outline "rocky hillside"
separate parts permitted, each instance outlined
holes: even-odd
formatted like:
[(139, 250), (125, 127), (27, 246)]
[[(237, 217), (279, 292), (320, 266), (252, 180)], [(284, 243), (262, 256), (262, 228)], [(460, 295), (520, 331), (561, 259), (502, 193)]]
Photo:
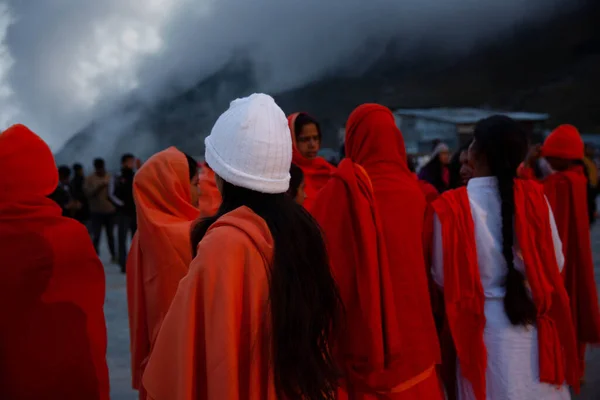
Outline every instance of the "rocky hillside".
[[(409, 107), (466, 106), (546, 112), (552, 116), (549, 126), (568, 122), (577, 125), (584, 132), (600, 133), (600, 27), (600, 1), (590, 0), (584, 8), (561, 15), (533, 26), (517, 27), (511, 34), (461, 57), (439, 56), (433, 51), (415, 55), (409, 62), (396, 58), (393, 43), (389, 43), (390, 51), (375, 66), (360, 76), (333, 76), (295, 90), (275, 95), (276, 99), (286, 112), (302, 110), (312, 113), (322, 121), (327, 146), (337, 145), (337, 132), (353, 108), (363, 102), (379, 102), (392, 108)], [(169, 97), (151, 106), (133, 103), (116, 122), (109, 119), (96, 122), (74, 136), (57, 155), (57, 162), (88, 161), (99, 155), (115, 164), (120, 153), (131, 151), (143, 158), (172, 144), (193, 155), (203, 154), (203, 139), (219, 114), (225, 109), (231, 99), (257, 90), (250, 65), (242, 60), (233, 60), (227, 67), (181, 94)]]

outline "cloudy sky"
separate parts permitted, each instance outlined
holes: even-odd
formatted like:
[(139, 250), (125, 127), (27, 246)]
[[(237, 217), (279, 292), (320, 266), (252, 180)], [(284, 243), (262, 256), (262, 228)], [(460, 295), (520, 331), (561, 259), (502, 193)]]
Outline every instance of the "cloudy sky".
[(110, 118), (111, 112), (133, 94), (144, 101), (156, 100), (168, 89), (188, 87), (225, 64), (235, 52), (245, 51), (256, 65), (261, 90), (273, 92), (294, 87), (318, 78), (348, 61), (366, 43), (383, 43), (390, 38), (398, 38), (409, 49), (424, 42), (432, 42), (449, 51), (459, 51), (508, 31), (514, 26), (525, 24), (559, 11), (572, 1), (558, 0), (214, 0), (0, 0), (0, 129), (18, 121), (27, 124), (57, 150), (72, 134), (95, 118)]

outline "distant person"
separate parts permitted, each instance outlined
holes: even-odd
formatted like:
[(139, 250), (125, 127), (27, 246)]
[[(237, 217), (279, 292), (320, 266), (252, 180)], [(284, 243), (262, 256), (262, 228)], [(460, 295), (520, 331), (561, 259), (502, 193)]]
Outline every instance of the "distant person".
[(304, 174), (300, 168), (294, 164), (291, 164), (290, 173), (291, 178), (290, 181), (290, 187), (287, 193), (300, 205), (303, 205), (306, 199)]
[(447, 145), (441, 142), (439, 142), (434, 149), (428, 162), (421, 169), (419, 173), (419, 178), (433, 185), (439, 193), (442, 193), (450, 188), (450, 172), (448, 167), (450, 162), (450, 151)]
[(566, 289), (570, 299), (571, 311), (578, 342), (581, 374), (583, 378), (585, 363), (585, 349), (588, 344), (600, 344), (600, 313), (595, 279), (587, 201), (588, 184), (581, 161), (584, 157), (584, 144), (577, 129), (570, 125), (560, 125), (548, 136), (541, 148), (532, 150), (526, 161), (526, 168), (522, 173), (531, 178), (535, 178), (531, 167), (539, 157), (544, 157), (554, 171), (542, 181), (545, 193), (554, 213), (565, 259), (564, 276)]
[(288, 116), (288, 122), (292, 137), (293, 149), (293, 163), (302, 169), (305, 180), (305, 187), (306, 199), (303, 206), (310, 211), (310, 207), (320, 189), (327, 183), (336, 168), (323, 158), (318, 156), (319, 151), (322, 143), (322, 135), (320, 126), (316, 119), (305, 113), (296, 113)]
[(346, 158), (316, 198), (312, 211), (324, 234), (332, 270), (337, 282), (345, 309), (345, 327), (335, 338), (333, 352), (343, 375), (336, 399), (442, 400), (443, 396), (436, 369), (440, 361), (440, 350), (430, 301), (422, 240), (422, 232), (427, 204), (417, 181), (408, 166), (404, 140), (390, 109), (376, 104), (363, 104), (353, 111), (346, 125)]
[(56, 189), (54, 191), (49, 197), (57, 203), (61, 208), (63, 217), (73, 217), (78, 205), (71, 195), (70, 178), (71, 171), (69, 167), (63, 165), (58, 168), (58, 172), (59, 182)]
[(173, 147), (171, 147), (154, 155), (145, 162), (134, 178), (134, 192), (139, 223), (139, 228), (134, 237), (127, 263), (127, 292), (131, 346), (132, 384), (140, 393), (140, 399), (147, 399), (142, 384), (142, 376), (162, 322), (176, 293), (179, 282), (187, 273), (192, 259), (192, 250), (190, 235), (192, 224), (201, 214), (196, 207), (198, 202), (198, 166), (196, 160)]
[(108, 192), (111, 200), (117, 207), (117, 215), (116, 213), (118, 232), (118, 261), (121, 268), (121, 272), (125, 273), (128, 249), (127, 240), (129, 235), (133, 236), (137, 230), (136, 209), (133, 193), (134, 170), (136, 159), (133, 154), (127, 153), (122, 156), (121, 161), (121, 169), (120, 174), (114, 177), (110, 182)]
[(416, 173), (416, 161), (414, 156), (407, 155), (407, 164), (409, 169), (418, 183), (428, 203), (436, 199), (439, 195), (439, 193), (435, 187), (428, 182), (420, 179)]
[(470, 143), (460, 148), (452, 157), (448, 166), (450, 174), (449, 187), (451, 189), (455, 189), (466, 185), (473, 174), (472, 168), (469, 163), (468, 158), (468, 150)]
[(199, 198), (197, 206), (200, 212), (200, 217), (211, 217), (216, 214), (221, 205), (222, 199), (221, 194), (218, 189), (216, 183), (215, 173), (205, 161), (201, 165), (198, 182)]
[(540, 185), (516, 178), (517, 168), (527, 153), (527, 137), (519, 123), (505, 116), (492, 116), (478, 122), (475, 127), (474, 139), (469, 149), (469, 160), (474, 169), (474, 176), (465, 187), (445, 192), (434, 203), (432, 277), (443, 292), (446, 316), (457, 354), (456, 366), (459, 400), (511, 399), (528, 400), (564, 400), (570, 398), (568, 384), (578, 391), (579, 385), (576, 344), (568, 298), (560, 274), (564, 259), (554, 218)]
[(109, 198), (109, 186), (111, 178), (105, 168), (105, 161), (99, 158), (94, 160), (94, 173), (88, 176), (85, 182), (84, 189), (88, 199), (91, 215), (90, 228), (91, 234), (95, 249), (99, 254), (99, 246), (102, 229), (105, 230), (112, 262), (117, 263), (116, 256), (114, 238), (114, 220), (116, 208)]
[(292, 145), (285, 115), (269, 95), (256, 94), (232, 102), (229, 109), (220, 116), (206, 139), (206, 160), (217, 176), (217, 185), (224, 198), (217, 215), (200, 221), (192, 228), (191, 241), (194, 257), (187, 274), (180, 282), (175, 297), (163, 322), (144, 373), (143, 383), (152, 400), (198, 399), (209, 400), (249, 399), (266, 400), (289, 399), (334, 399), (338, 375), (332, 359), (330, 337), (340, 321), (339, 295), (330, 270), (320, 229), (308, 213), (288, 196)]
[(48, 146), (24, 125), (14, 125), (0, 134), (0, 169), (5, 172), (0, 175), (0, 253), (2, 258), (0, 272), (0, 393), (0, 399), (55, 400), (72, 399), (109, 400), (109, 381), (106, 359), (107, 339), (104, 315), (105, 285), (104, 271), (84, 226), (72, 219), (61, 216), (61, 209), (48, 197), (55, 189), (59, 181), (54, 159)]
[(85, 181), (85, 177), (84, 170), (82, 165), (76, 162), (73, 166), (74, 175), (71, 184), (71, 194), (72, 198), (80, 204), (80, 207), (76, 209), (74, 214), (74, 218), (80, 222), (87, 225), (90, 215), (88, 200), (84, 190)]

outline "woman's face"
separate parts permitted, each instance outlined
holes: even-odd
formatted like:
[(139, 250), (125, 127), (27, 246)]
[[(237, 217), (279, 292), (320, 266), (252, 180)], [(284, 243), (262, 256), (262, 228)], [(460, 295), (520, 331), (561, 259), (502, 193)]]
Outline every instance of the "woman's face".
[(194, 174), (196, 175), (191, 179), (190, 184), (191, 199), (191, 203), (194, 207), (198, 207), (199, 201), (200, 191), (198, 185), (199, 181), (199, 177), (198, 174)]
[(303, 126), (302, 127), (301, 131), (297, 133), (296, 142), (296, 146), (298, 150), (305, 158), (312, 159), (316, 158), (320, 147), (320, 143), (319, 132), (317, 127), (314, 123), (310, 123)]
[(296, 203), (302, 206), (307, 197), (305, 191), (305, 184), (304, 179), (299, 186), (298, 189), (295, 199)]
[(469, 147), (468, 152), (468, 163), (472, 170), (472, 177), (480, 177), (489, 176), (490, 172), (485, 157), (477, 151), (477, 143), (474, 138)]
[(459, 173), (461, 181), (461, 184), (466, 185), (473, 176), (473, 169), (469, 163), (468, 150), (465, 150), (461, 152), (459, 157), (460, 167)]
[(451, 159), (450, 152), (446, 150), (445, 151), (441, 151), (438, 155), (440, 162), (443, 165), (448, 165), (450, 162), (450, 157)]

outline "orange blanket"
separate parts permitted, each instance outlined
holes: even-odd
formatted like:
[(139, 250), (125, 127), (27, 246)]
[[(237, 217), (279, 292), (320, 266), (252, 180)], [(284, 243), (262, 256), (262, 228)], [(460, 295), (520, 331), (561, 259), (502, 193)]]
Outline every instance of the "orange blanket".
[(47, 400), (80, 399), (109, 400), (109, 385), (106, 358), (107, 337), (103, 309), (105, 294), (105, 281), (103, 267), (95, 252), (86, 228), (75, 220), (61, 216), (61, 208), (45, 196), (52, 194), (58, 183), (58, 174), (51, 151), (40, 138), (24, 126), (17, 124), (0, 134), (0, 166), (4, 172), (0, 176), (0, 253), (2, 257), (0, 272), (0, 320), (4, 322), (0, 330), (0, 399)]
[[(527, 278), (538, 313), (536, 324), (538, 330), (540, 381), (555, 385), (570, 384), (577, 392), (579, 387), (578, 370), (574, 331), (570, 323), (571, 317), (568, 298), (561, 279), (554, 252), (548, 210), (541, 187), (523, 180), (515, 180), (515, 231), (525, 265)], [(445, 310), (463, 376), (471, 383), (476, 399), (486, 400), (486, 388), (485, 373), (487, 365), (487, 354), (483, 337), (485, 325), (484, 296), (478, 267), (474, 226), (466, 187), (443, 193), (432, 205), (441, 222), (444, 253), (444, 290)]]
[(379, 105), (363, 105), (353, 112), (347, 123), (346, 152), (347, 156), (329, 182), (319, 194), (311, 211), (323, 229), (332, 267), (346, 311), (347, 330), (340, 339), (336, 354), (346, 375), (339, 398), (376, 399), (385, 394), (389, 399), (441, 399), (442, 395), (434, 368), (435, 364), (440, 362), (440, 351), (431, 309), (421, 238), (426, 202), (417, 181), (408, 169), (403, 139), (389, 110)]
[(230, 400), (276, 400), (274, 384), (270, 370), (270, 353), (268, 300), (269, 294), (267, 267), (272, 260), (273, 240), (266, 222), (245, 206), (225, 215), (212, 225), (198, 246), (198, 254), (191, 264), (189, 273), (181, 282), (171, 308), (166, 316), (144, 375), (143, 382), (150, 399), (159, 400), (225, 399)]
[(160, 327), (175, 294), (180, 280), (187, 274), (192, 255), (190, 240), (191, 223), (199, 216), (199, 211), (191, 203), (190, 180), (187, 160), (184, 154), (173, 147), (151, 156), (136, 174), (134, 181), (134, 195), (136, 203), (138, 230), (133, 240), (127, 264), (127, 290), (129, 314), (133, 388), (141, 389), (141, 377)]
[(292, 162), (302, 169), (304, 177), (306, 199), (303, 205), (306, 209), (310, 210), (313, 203), (318, 193), (330, 179), (331, 175), (335, 172), (336, 168), (330, 164), (322, 157), (317, 157), (313, 159), (309, 159), (303, 156), (296, 147), (296, 134), (294, 126), (294, 122), (300, 113), (296, 113), (288, 116), (288, 122), (291, 133), (293, 146)]

